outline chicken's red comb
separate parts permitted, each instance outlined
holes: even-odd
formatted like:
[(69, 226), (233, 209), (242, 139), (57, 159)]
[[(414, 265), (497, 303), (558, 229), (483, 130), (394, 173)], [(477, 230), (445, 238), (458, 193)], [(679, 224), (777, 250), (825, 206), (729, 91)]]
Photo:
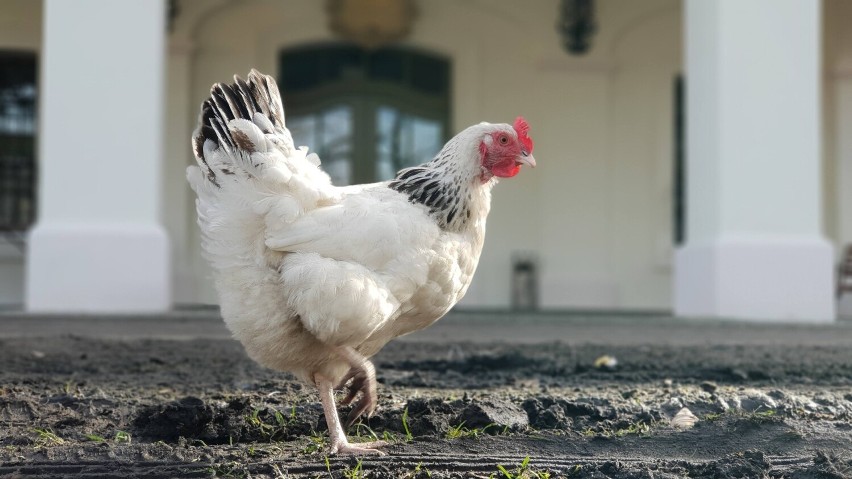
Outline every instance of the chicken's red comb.
[(517, 134), (519, 140), (526, 148), (528, 153), (532, 153), (533, 149), (533, 141), (528, 135), (529, 130), (530, 128), (526, 120), (521, 116), (520, 116), (515, 119), (513, 126)]

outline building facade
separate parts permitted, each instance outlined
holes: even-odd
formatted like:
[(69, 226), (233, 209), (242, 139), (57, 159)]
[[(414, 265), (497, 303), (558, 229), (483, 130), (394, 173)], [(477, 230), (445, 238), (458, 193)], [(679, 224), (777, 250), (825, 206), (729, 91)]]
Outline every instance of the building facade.
[[(5, 0), (0, 9), (0, 62), (30, 54), (38, 66), (34, 207), (38, 221), (25, 240), (14, 227), (0, 237), (0, 302), (40, 311), (158, 311), (175, 304), (215, 303), (215, 296), (200, 249), (193, 202), (183, 171), (193, 160), (188, 141), (211, 84), (255, 68), (278, 76), (290, 118), (336, 177), (348, 182), (377, 178), (474, 122), (508, 122), (523, 114), (531, 124), (539, 168), (497, 185), (481, 265), (462, 305), (469, 308), (511, 308), (518, 284), (534, 284), (538, 308), (673, 311), (680, 315), (780, 320), (831, 321), (836, 315), (834, 266), (852, 239), (852, 30), (852, 4), (843, 0), (803, 1), (596, 0), (588, 51), (579, 56), (565, 51), (565, 30), (556, 28), (564, 9), (577, 1), (441, 0), (419, 1), (409, 35), (384, 49), (359, 54), (330, 29), (330, 3), (311, 0), (198, 0), (115, 2), (108, 0)], [(344, 145), (329, 140), (334, 114), (367, 119), (368, 130), (344, 131)], [(286, 80), (282, 77), (319, 60), (349, 65), (345, 72), (318, 68)], [(385, 147), (362, 139), (380, 135), (388, 125), (408, 125), (411, 138), (396, 129)], [(385, 163), (359, 160), (395, 148)], [(392, 73), (397, 63), (410, 73)], [(531, 270), (536, 281), (521, 281)]]

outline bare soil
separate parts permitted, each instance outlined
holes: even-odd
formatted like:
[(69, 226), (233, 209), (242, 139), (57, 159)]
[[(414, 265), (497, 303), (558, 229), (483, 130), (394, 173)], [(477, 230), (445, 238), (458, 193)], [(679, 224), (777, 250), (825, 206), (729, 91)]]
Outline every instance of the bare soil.
[[(389, 439), (384, 457), (326, 457), (325, 422), (314, 389), (282, 374), (260, 368), (247, 358), (239, 344), (230, 340), (128, 340), (54, 337), (0, 339), (0, 477), (128, 477), (425, 478), (495, 477), (646, 478), (852, 478), (852, 353), (847, 346), (720, 345), (662, 346), (540, 344), (393, 342), (375, 358), (380, 385), (380, 408), (374, 416), (348, 431), (353, 440)], [(672, 418), (685, 407), (698, 419), (691, 428), (674, 426)], [(613, 361), (595, 361), (607, 354)]]

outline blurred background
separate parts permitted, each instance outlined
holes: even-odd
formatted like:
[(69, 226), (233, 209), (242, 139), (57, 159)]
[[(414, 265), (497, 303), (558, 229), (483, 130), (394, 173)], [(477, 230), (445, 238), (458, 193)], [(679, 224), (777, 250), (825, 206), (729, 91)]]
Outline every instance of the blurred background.
[(486, 245), (475, 280), (459, 308), (480, 310), (623, 311), (755, 320), (825, 322), (852, 315), (852, 87), (852, 2), (844, 0), (533, 0), (127, 0), (1, 0), (0, 5), (0, 304), (13, 311), (110, 313), (153, 312), (217, 302), (207, 266), (201, 255), (192, 193), (184, 179), (186, 166), (194, 163), (189, 140), (210, 86), (256, 68), (278, 78), (293, 138), (317, 152), (337, 185), (390, 179), (399, 168), (429, 160), (455, 132), (480, 121), (511, 123), (520, 114), (529, 121), (539, 167), (496, 187)]

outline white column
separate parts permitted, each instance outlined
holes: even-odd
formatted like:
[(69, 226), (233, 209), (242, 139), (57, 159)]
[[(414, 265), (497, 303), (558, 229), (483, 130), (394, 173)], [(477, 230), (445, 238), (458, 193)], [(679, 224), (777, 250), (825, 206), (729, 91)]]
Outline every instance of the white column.
[(196, 256), (200, 259), (200, 242), (196, 234), (195, 196), (185, 180), (187, 166), (195, 163), (191, 149), (186, 146), (192, 134), (198, 112), (198, 106), (190, 100), (190, 89), (194, 44), (184, 35), (172, 34), (169, 44), (166, 76), (169, 87), (167, 92), (165, 149), (168, 160), (164, 166), (163, 198), (165, 202), (163, 210), (163, 222), (171, 240), (173, 258), (172, 273), (174, 287), (174, 300), (179, 303), (189, 303), (198, 302), (196, 291), (199, 287), (196, 283), (202, 279), (194, 270)]
[(44, 44), (41, 73), (39, 221), (29, 237), (27, 265), (26, 302), (29, 311), (66, 312), (157, 312), (170, 308), (169, 239), (160, 224), (160, 211), (165, 13), (163, 0), (46, 0), (44, 11)]
[[(852, 133), (852, 78), (852, 64), (842, 66), (836, 70), (834, 82), (835, 88), (835, 153), (837, 157), (836, 175), (836, 208), (839, 244), (842, 249), (838, 258), (843, 258), (846, 246), (852, 244)], [(840, 299), (838, 306), (838, 315), (844, 318), (852, 318), (852, 295), (846, 293)]]
[(687, 111), (687, 244), (675, 254), (674, 308), (676, 315), (774, 321), (832, 321), (835, 316), (832, 246), (823, 238), (821, 221), (820, 108), (820, 2), (796, 0), (687, 0), (685, 19)]

